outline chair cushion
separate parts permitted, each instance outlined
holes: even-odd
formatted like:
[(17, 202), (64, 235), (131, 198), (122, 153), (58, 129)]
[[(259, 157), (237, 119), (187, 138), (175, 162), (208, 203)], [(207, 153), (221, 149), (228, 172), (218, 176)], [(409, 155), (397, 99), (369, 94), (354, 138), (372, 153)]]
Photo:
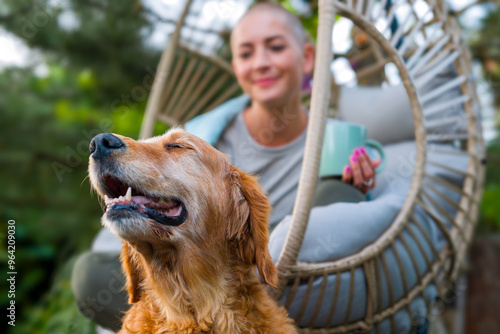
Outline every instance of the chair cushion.
[[(341, 86), (338, 104), (338, 118), (345, 121), (362, 124), (367, 128), (367, 137), (378, 141), (383, 144), (395, 143), (415, 139), (414, 124), (412, 111), (406, 91), (403, 84), (390, 86), (376, 87), (353, 87)], [(441, 123), (428, 129), (429, 133), (436, 135), (447, 133), (465, 133), (467, 129), (467, 119), (464, 109), (464, 103), (467, 99), (463, 95), (459, 85), (449, 88), (434, 96), (429, 95), (458, 77), (455, 68), (451, 65), (434, 77), (423, 81), (417, 79), (415, 82), (417, 94), (422, 103), (422, 109), (426, 124)]]
[(351, 87), (341, 86), (338, 104), (338, 118), (345, 121), (354, 123), (363, 124), (367, 129), (367, 137), (378, 141), (382, 144), (386, 144), (404, 141), (414, 139), (414, 124), (412, 112), (407, 94), (402, 84), (397, 86), (375, 87)]

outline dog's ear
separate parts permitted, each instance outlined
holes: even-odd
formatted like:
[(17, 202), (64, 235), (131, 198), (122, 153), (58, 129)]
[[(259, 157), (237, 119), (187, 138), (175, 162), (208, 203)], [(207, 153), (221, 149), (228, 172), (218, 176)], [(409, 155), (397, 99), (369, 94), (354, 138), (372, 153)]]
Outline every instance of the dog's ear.
[(276, 287), (278, 281), (276, 268), (273, 263), (268, 249), (268, 224), (271, 207), (268, 199), (255, 178), (250, 175), (241, 172), (235, 168), (231, 175), (232, 188), (231, 191), (233, 210), (233, 219), (229, 222), (228, 231), (229, 237), (237, 242), (237, 247), (239, 255), (244, 262), (256, 265), (261, 276), (267, 284)]
[(126, 242), (123, 244), (121, 256), (122, 265), (126, 278), (126, 287), (129, 297), (129, 304), (136, 303), (141, 299), (143, 290), (142, 285), (142, 280), (143, 274), (139, 262), (140, 260), (136, 251)]

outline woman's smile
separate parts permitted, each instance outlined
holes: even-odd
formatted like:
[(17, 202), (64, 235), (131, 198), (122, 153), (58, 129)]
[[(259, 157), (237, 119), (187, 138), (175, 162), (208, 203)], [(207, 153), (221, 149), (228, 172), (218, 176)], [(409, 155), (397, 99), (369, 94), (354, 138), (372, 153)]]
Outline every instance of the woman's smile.
[(268, 78), (264, 78), (255, 80), (254, 83), (255, 84), (260, 87), (266, 87), (271, 85), (276, 82), (279, 78), (277, 77), (270, 77)]

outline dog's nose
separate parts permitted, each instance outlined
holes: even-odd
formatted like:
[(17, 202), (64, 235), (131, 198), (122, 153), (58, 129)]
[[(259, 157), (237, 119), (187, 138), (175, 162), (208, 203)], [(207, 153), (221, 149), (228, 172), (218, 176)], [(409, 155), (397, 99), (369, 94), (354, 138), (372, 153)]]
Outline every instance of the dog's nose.
[(89, 147), (90, 152), (92, 157), (98, 159), (104, 157), (112, 152), (120, 149), (125, 148), (125, 144), (117, 137), (109, 133), (104, 133), (96, 136), (91, 140)]

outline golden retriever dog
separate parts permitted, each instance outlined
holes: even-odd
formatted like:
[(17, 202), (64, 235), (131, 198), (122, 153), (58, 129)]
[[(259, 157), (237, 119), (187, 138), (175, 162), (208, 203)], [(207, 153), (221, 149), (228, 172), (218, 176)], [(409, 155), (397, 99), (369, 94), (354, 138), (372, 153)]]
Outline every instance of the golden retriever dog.
[(102, 219), (103, 224), (123, 240), (122, 261), (131, 308), (125, 315), (121, 333), (297, 333), (296, 329), (286, 310), (269, 297), (255, 270), (257, 268), (263, 281), (272, 286), (277, 285), (277, 273), (267, 248), (269, 203), (254, 177), (242, 172), (230, 164), (224, 155), (202, 140), (179, 129), (173, 129), (162, 136), (140, 141), (113, 134), (100, 134), (91, 141), (89, 171), (92, 186), (105, 201), (106, 209)]

